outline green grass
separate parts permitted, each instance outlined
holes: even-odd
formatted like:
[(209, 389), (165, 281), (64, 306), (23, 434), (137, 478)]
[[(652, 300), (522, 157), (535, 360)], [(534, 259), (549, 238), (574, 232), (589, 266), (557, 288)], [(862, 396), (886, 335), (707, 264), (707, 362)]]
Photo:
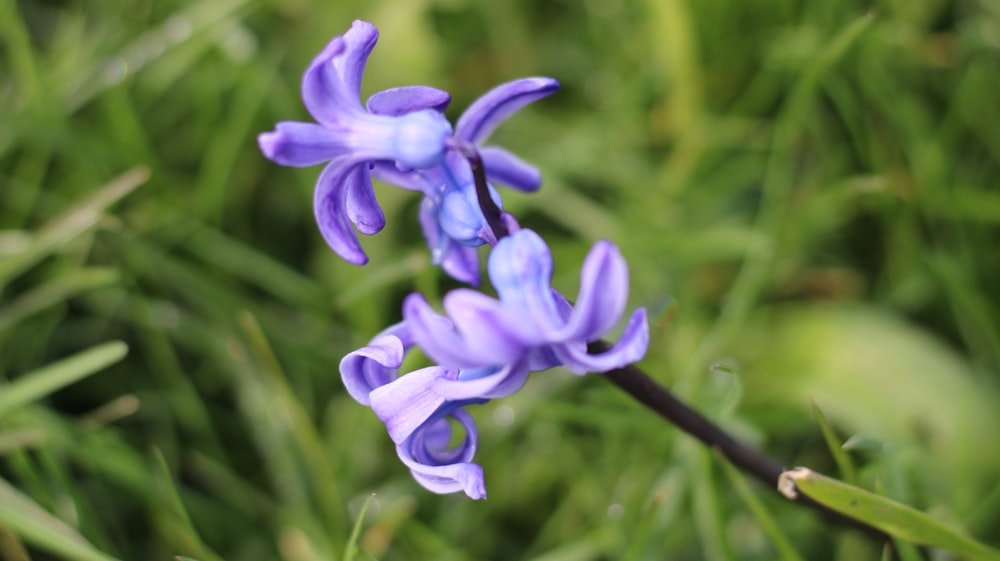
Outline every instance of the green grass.
[[(578, 268), (591, 242), (607, 237), (619, 244), (631, 267), (631, 302), (658, 313), (644, 369), (740, 436), (780, 458), (884, 494), (993, 547), (1000, 547), (1000, 453), (995, 445), (1000, 418), (1000, 109), (1000, 9), (987, 0), (692, 2), (677, 0), (551, 1), (385, 0), (328, 2), (129, 0), (74, 2), (0, 0), (0, 559), (368, 560), (878, 559), (884, 547), (825, 523), (772, 490), (745, 481), (710, 453), (594, 376), (580, 379), (562, 370), (537, 373), (516, 396), (475, 408), (489, 500), (431, 495), (413, 482), (376, 417), (345, 394), (336, 368), (341, 357), (399, 318), (402, 297), (419, 289), (433, 301), (454, 285), (431, 266), (417, 230), (415, 197), (396, 188), (376, 187), (389, 223), (384, 233), (362, 241), (373, 262), (362, 269), (342, 262), (324, 245), (312, 221), (312, 187), (319, 170), (281, 168), (261, 157), (254, 137), (280, 120), (307, 119), (297, 91), (302, 70), (328, 40), (362, 17), (383, 30), (365, 77), (364, 92), (420, 82), (452, 91), (451, 118), (494, 84), (530, 74), (556, 77), (563, 89), (504, 124), (492, 139), (539, 166), (546, 180), (538, 195), (505, 194), (505, 204), (525, 225), (543, 233), (556, 254), (556, 287), (575, 295)], [(838, 438), (867, 444), (836, 455), (827, 448)]]

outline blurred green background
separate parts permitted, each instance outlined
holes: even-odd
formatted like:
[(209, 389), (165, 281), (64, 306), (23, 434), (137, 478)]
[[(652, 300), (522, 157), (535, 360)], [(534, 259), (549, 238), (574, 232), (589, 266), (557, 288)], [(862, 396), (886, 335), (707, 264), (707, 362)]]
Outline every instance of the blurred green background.
[[(1000, 547), (1000, 96), (1000, 4), (991, 0), (815, 0), (358, 1), (0, 0), (0, 378), (0, 549), (0, 559), (341, 559), (365, 497), (376, 493), (359, 539), (360, 559), (419, 560), (537, 559), (547, 561), (776, 558), (780, 553), (717, 458), (595, 376), (578, 378), (561, 369), (536, 374), (517, 396), (476, 408), (489, 500), (432, 495), (413, 482), (376, 417), (345, 394), (336, 368), (341, 357), (399, 318), (402, 297), (418, 289), (434, 300), (453, 285), (431, 266), (416, 222), (417, 197), (395, 188), (376, 186), (389, 223), (383, 234), (362, 241), (373, 262), (362, 269), (342, 262), (324, 245), (312, 220), (311, 195), (318, 169), (280, 168), (261, 157), (254, 138), (280, 120), (309, 120), (297, 92), (301, 73), (314, 55), (356, 17), (374, 22), (383, 32), (365, 73), (364, 93), (420, 82), (453, 92), (450, 118), (495, 84), (531, 74), (556, 77), (563, 89), (504, 124), (491, 139), (541, 167), (546, 181), (537, 195), (504, 194), (522, 224), (544, 233), (556, 254), (556, 287), (575, 295), (579, 266), (593, 240), (614, 239), (631, 265), (631, 303), (648, 307), (656, 319), (645, 369), (724, 426), (784, 461), (840, 476), (809, 406), (814, 402), (851, 447), (859, 482)], [(877, 559), (882, 549), (753, 484), (751, 489), (790, 544), (805, 559)]]

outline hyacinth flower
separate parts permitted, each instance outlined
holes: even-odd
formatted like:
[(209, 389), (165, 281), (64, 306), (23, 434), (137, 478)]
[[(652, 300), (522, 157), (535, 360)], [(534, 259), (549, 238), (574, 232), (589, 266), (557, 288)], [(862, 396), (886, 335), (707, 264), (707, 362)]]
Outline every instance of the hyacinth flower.
[[(598, 355), (587, 354), (587, 343), (601, 337), (621, 319), (627, 297), (628, 275), (624, 259), (610, 242), (598, 242), (588, 256), (583, 269), (580, 293), (575, 307), (549, 286), (552, 269), (551, 254), (539, 236), (530, 230), (521, 230), (499, 241), (491, 254), (488, 271), (500, 298), (496, 300), (469, 289), (452, 290), (444, 299), (450, 318), (434, 313), (420, 295), (411, 295), (404, 305), (404, 321), (376, 336), (369, 345), (347, 355), (341, 363), (341, 375), (349, 393), (359, 402), (372, 407), (397, 445), (397, 453), (420, 483), (439, 494), (463, 490), (472, 498), (485, 497), (481, 467), (471, 461), (478, 435), (463, 406), (511, 395), (523, 386), (530, 372), (562, 365), (577, 374), (600, 372), (641, 360), (648, 345), (648, 331), (644, 309), (636, 310), (617, 345)], [(404, 356), (415, 345), (440, 364), (397, 376)], [(451, 450), (440, 446), (450, 440), (433, 436), (444, 430), (449, 415), (466, 429), (466, 441)]]
[[(406, 353), (413, 347), (413, 338), (407, 325), (400, 322), (377, 335), (368, 345), (347, 355), (341, 362), (340, 369), (343, 381), (350, 395), (361, 404), (373, 407), (386, 424), (390, 436), (396, 444), (398, 457), (410, 470), (415, 480), (430, 491), (442, 494), (463, 491), (472, 499), (486, 497), (482, 467), (472, 461), (478, 442), (478, 430), (472, 417), (463, 409), (464, 405), (487, 401), (483, 399), (452, 403), (419, 389), (440, 378), (459, 377), (458, 371), (437, 366), (427, 367), (399, 377), (398, 370)], [(387, 418), (382, 403), (398, 403), (400, 399), (410, 400), (411, 408), (399, 408), (394, 416)], [(457, 445), (452, 447), (452, 425), (448, 417), (455, 420), (465, 431), (465, 438)]]
[(500, 147), (477, 148), (502, 121), (523, 106), (556, 90), (559, 84), (549, 78), (531, 78), (504, 84), (483, 96), (459, 119), (455, 134), (442, 113), (450, 101), (448, 93), (426, 86), (401, 87), (376, 93), (363, 106), (360, 100), (361, 80), (366, 62), (378, 38), (378, 30), (368, 22), (355, 21), (348, 33), (334, 38), (309, 66), (302, 79), (302, 95), (306, 108), (317, 123), (280, 122), (274, 131), (261, 134), (258, 139), (263, 155), (279, 164), (300, 167), (328, 162), (317, 182), (313, 203), (318, 226), (328, 245), (346, 261), (361, 265), (368, 261), (351, 223), (362, 233), (372, 235), (385, 227), (385, 215), (377, 202), (371, 180), (372, 172), (386, 182), (424, 193), (426, 199), (421, 208), (421, 220), (434, 260), (461, 281), (478, 282), (478, 271), (473, 247), (492, 242), (477, 205), (468, 204), (475, 198), (467, 162), (463, 165), (462, 155), (477, 154), (491, 179), (525, 191), (537, 189), (541, 179), (537, 170)]

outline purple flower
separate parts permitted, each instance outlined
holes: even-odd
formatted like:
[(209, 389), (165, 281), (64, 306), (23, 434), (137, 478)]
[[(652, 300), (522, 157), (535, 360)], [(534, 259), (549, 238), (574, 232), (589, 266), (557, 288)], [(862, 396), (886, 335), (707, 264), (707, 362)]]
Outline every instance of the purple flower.
[[(478, 442), (478, 432), (472, 417), (463, 409), (463, 405), (486, 402), (484, 398), (452, 403), (431, 391), (435, 380), (459, 378), (459, 371), (436, 366), (421, 369), (399, 377), (398, 372), (406, 352), (413, 346), (413, 340), (405, 323), (399, 323), (378, 334), (368, 345), (349, 354), (341, 361), (340, 370), (345, 386), (352, 397), (364, 405), (370, 405), (385, 424), (390, 435), (397, 446), (397, 454), (418, 482), (429, 490), (438, 493), (464, 492), (473, 499), (486, 498), (482, 467), (472, 462)], [(466, 438), (453, 448), (449, 416), (464, 428)]]
[[(648, 329), (643, 308), (634, 312), (622, 337), (613, 348), (597, 356), (587, 353), (587, 345), (618, 323), (627, 300), (628, 274), (624, 260), (611, 242), (597, 242), (585, 261), (576, 307), (549, 286), (552, 269), (551, 256), (543, 241), (531, 230), (521, 230), (497, 243), (490, 257), (488, 273), (500, 297), (499, 301), (469, 289), (455, 289), (444, 298), (448, 317), (434, 313), (420, 295), (412, 295), (404, 302), (404, 321), (378, 334), (368, 345), (347, 355), (340, 364), (342, 379), (351, 396), (371, 408), (384, 423), (401, 459), (420, 483), (433, 492), (444, 493), (463, 490), (472, 498), (485, 497), (482, 468), (471, 462), (479, 435), (464, 407), (513, 394), (523, 386), (530, 372), (563, 365), (575, 373), (602, 372), (640, 360), (648, 347)], [(438, 364), (398, 376), (406, 353), (417, 344)], [(451, 439), (449, 416), (465, 428), (466, 440), (452, 449), (446, 448)]]
[[(628, 269), (615, 245), (603, 240), (596, 243), (583, 264), (579, 294), (574, 306), (550, 286), (552, 267), (551, 254), (542, 239), (530, 230), (521, 230), (499, 242), (490, 254), (488, 271), (499, 300), (469, 289), (456, 289), (445, 295), (444, 306), (447, 317), (435, 313), (420, 294), (409, 295), (404, 303), (403, 314), (414, 340), (433, 361), (450, 368), (473, 369), (503, 365), (524, 365), (533, 371), (561, 364), (574, 373), (603, 372), (640, 360), (648, 347), (648, 329), (644, 308), (633, 313), (619, 342), (608, 351), (595, 355), (587, 353), (587, 343), (600, 338), (618, 322), (624, 312), (628, 291)], [(485, 385), (485, 379), (519, 375), (516, 371), (499, 370), (476, 382)], [(458, 392), (449, 394), (449, 399), (463, 399), (471, 396)]]
[[(478, 254), (475, 248), (485, 243), (496, 244), (479, 206), (469, 163), (457, 152), (450, 152), (439, 165), (427, 169), (402, 171), (386, 162), (377, 162), (372, 171), (379, 180), (422, 192), (426, 195), (420, 207), (420, 221), (434, 261), (455, 279), (475, 285), (479, 284)], [(477, 99), (458, 119), (452, 144), (464, 143), (478, 148), (489, 180), (526, 192), (536, 191), (541, 183), (541, 175), (537, 169), (503, 148), (481, 145), (505, 119), (526, 105), (549, 95), (558, 89), (559, 83), (551, 78), (535, 77), (515, 80), (496, 87)], [(499, 194), (491, 188), (491, 194), (495, 203), (502, 208)]]
[(383, 91), (369, 98), (366, 109), (360, 102), (361, 77), (368, 57), (377, 40), (378, 30), (369, 23), (356, 20), (348, 32), (333, 39), (308, 67), (302, 79), (302, 96), (307, 109), (317, 123), (280, 122), (274, 131), (261, 134), (257, 140), (264, 155), (279, 164), (300, 167), (329, 162), (318, 179), (314, 200), (316, 218), (323, 236), (333, 250), (350, 263), (365, 264), (367, 259), (351, 226), (353, 222), (362, 233), (373, 234), (384, 228), (385, 218), (375, 199), (368, 168), (371, 161), (384, 161), (406, 168), (427, 168), (440, 163), (447, 150), (446, 141), (452, 134), (451, 126), (441, 113), (451, 99), (447, 93), (430, 87), (416, 86)]
[[(259, 145), (265, 156), (279, 164), (300, 167), (328, 162), (317, 182), (314, 198), (315, 215), (322, 235), (333, 250), (349, 262), (360, 265), (368, 262), (352, 225), (368, 236), (383, 230), (386, 221), (372, 188), (371, 174), (388, 183), (425, 193), (419, 216), (435, 262), (460, 281), (478, 283), (478, 266), (475, 247), (494, 240), (477, 205), (469, 166), (454, 149), (459, 145), (479, 146), (503, 120), (527, 104), (555, 91), (559, 84), (550, 78), (529, 78), (500, 85), (472, 104), (459, 120), (455, 132), (441, 113), (451, 100), (446, 92), (426, 86), (403, 87), (375, 93), (363, 107), (360, 100), (361, 74), (378, 37), (378, 30), (368, 22), (355, 21), (348, 32), (333, 39), (308, 67), (302, 79), (302, 99), (316, 123), (280, 122), (274, 131), (259, 135)], [(526, 191), (537, 190), (541, 180), (538, 170), (499, 147), (483, 147), (480, 153), (490, 179)]]

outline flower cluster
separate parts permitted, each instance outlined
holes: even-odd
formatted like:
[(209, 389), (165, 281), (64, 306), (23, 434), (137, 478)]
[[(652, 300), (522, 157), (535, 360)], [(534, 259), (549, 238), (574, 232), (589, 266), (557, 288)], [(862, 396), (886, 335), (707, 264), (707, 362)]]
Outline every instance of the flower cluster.
[[(615, 245), (603, 240), (593, 246), (583, 265), (578, 296), (573, 303), (550, 286), (553, 267), (550, 251), (538, 233), (520, 227), (511, 215), (502, 213), (502, 232), (492, 228), (482, 206), (503, 209), (499, 194), (486, 179), (524, 191), (536, 191), (542, 182), (538, 170), (502, 148), (482, 145), (497, 126), (520, 108), (554, 92), (559, 84), (550, 78), (525, 78), (498, 86), (474, 102), (452, 127), (442, 113), (451, 98), (446, 92), (425, 86), (401, 87), (373, 94), (363, 106), (360, 100), (361, 74), (377, 39), (377, 30), (369, 23), (356, 21), (348, 32), (332, 40), (307, 68), (302, 82), (303, 102), (316, 123), (284, 122), (258, 138), (262, 153), (282, 165), (307, 166), (327, 162), (317, 182), (314, 204), (319, 230), (332, 249), (350, 263), (363, 264), (368, 260), (351, 225), (363, 234), (375, 234), (385, 226), (385, 217), (375, 198), (371, 178), (424, 194), (419, 217), (433, 260), (452, 277), (472, 285), (480, 284), (477, 246), (492, 245), (486, 271), (498, 297), (494, 298), (472, 289), (455, 289), (444, 297), (444, 315), (437, 313), (419, 293), (405, 298), (401, 320), (343, 359), (339, 367), (347, 392), (383, 420), (399, 456), (421, 485), (437, 493), (464, 492), (473, 499), (486, 497), (482, 468), (472, 461), (478, 444), (478, 430), (466, 407), (510, 395), (522, 387), (531, 372), (562, 366), (576, 374), (611, 370), (642, 359), (648, 345), (648, 328), (644, 309), (633, 312), (618, 343), (602, 354), (590, 354), (587, 346), (614, 327), (624, 314), (628, 292), (628, 267)], [(407, 352), (417, 346), (436, 364), (401, 375), (400, 370)], [(452, 429), (461, 426), (465, 438), (453, 446)], [(485, 178), (476, 176), (474, 165), (483, 165)]]

